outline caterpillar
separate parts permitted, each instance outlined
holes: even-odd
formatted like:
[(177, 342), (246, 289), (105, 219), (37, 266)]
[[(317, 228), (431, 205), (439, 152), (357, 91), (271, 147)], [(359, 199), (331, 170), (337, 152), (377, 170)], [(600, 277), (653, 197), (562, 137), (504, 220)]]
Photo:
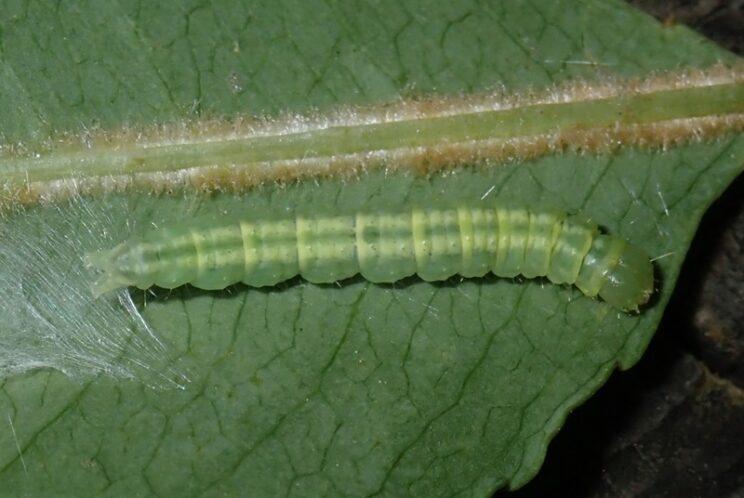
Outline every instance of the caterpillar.
[(196, 287), (209, 290), (221, 289), (239, 282), (255, 287), (270, 286), (298, 275), (312, 283), (331, 283), (359, 274), (373, 283), (390, 283), (415, 274), (425, 281), (442, 281), (456, 274), (469, 278), (485, 276), (489, 271), (500, 277), (545, 277), (554, 284), (574, 284), (585, 296), (596, 297), (623, 311), (635, 311), (648, 300), (653, 290), (653, 267), (647, 255), (639, 248), (618, 237), (601, 233), (595, 224), (574, 219), (561, 212), (485, 206), (481, 203), (444, 208), (414, 207), (399, 211), (359, 212), (354, 214), (298, 215), (268, 219), (228, 219), (195, 226), (186, 224), (152, 229), (113, 248), (86, 255), (87, 264), (102, 273), (91, 287), (95, 296), (125, 286), (175, 288), (188, 283)]

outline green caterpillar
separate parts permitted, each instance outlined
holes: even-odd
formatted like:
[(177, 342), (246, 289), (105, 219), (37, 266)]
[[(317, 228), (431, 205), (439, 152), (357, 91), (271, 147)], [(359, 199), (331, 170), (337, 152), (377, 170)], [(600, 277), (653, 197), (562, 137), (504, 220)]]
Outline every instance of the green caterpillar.
[(390, 283), (415, 274), (427, 281), (441, 281), (458, 274), (464, 277), (482, 277), (490, 271), (500, 277), (545, 277), (553, 283), (575, 285), (588, 297), (598, 297), (624, 311), (635, 311), (648, 300), (653, 290), (653, 269), (648, 257), (642, 250), (617, 237), (600, 233), (596, 225), (569, 219), (565, 213), (485, 206), (481, 203), (450, 208), (415, 208), (402, 211), (364, 212), (348, 215), (299, 215), (282, 218), (225, 220), (201, 226), (181, 225), (150, 230), (109, 250), (87, 256), (88, 263), (103, 272), (92, 288), (96, 295), (124, 286), (174, 288), (188, 283), (201, 289), (221, 289), (238, 282), (257, 287), (274, 285), (297, 275), (312, 283), (331, 283), (359, 274), (371, 282)]

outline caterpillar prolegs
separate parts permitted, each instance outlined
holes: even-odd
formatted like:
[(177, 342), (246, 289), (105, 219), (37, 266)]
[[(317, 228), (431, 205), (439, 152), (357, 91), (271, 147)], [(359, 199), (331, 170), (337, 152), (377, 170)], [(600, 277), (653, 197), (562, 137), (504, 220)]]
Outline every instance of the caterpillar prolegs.
[(174, 288), (188, 283), (202, 289), (220, 289), (239, 282), (256, 287), (273, 285), (297, 275), (312, 283), (331, 283), (359, 274), (374, 283), (390, 283), (415, 274), (427, 281), (440, 281), (457, 274), (466, 277), (481, 277), (490, 272), (500, 277), (545, 277), (553, 283), (574, 285), (589, 297), (599, 297), (609, 304), (626, 311), (633, 311), (646, 302), (653, 291), (653, 269), (648, 257), (642, 250), (615, 236), (600, 233), (596, 225), (569, 218), (565, 213), (485, 206), (481, 204), (445, 208), (410, 208), (401, 211), (363, 212), (347, 215), (299, 215), (268, 219), (232, 219), (200, 226), (184, 225), (153, 229), (113, 248), (88, 256), (88, 262), (103, 273), (92, 287), (96, 295), (124, 286)]

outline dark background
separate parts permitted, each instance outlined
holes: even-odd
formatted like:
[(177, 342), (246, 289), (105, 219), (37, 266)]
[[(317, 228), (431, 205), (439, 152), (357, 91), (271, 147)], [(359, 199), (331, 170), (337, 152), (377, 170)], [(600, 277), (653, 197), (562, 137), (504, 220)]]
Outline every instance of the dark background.
[[(508, 498), (563, 497), (588, 498), (632, 497), (723, 498), (744, 497), (744, 178), (743, 174), (710, 209), (703, 220), (684, 264), (679, 282), (659, 329), (642, 360), (630, 371), (614, 374), (606, 385), (589, 401), (571, 414), (565, 426), (550, 446), (544, 466), (534, 480)], [(744, 0), (629, 0), (631, 4), (658, 18), (666, 25), (684, 24), (740, 55), (744, 46)]]

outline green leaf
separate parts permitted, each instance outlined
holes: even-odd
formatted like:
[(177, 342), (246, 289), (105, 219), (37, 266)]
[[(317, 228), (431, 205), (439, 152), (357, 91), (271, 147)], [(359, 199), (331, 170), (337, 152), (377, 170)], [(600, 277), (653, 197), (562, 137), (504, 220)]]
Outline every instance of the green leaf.
[[(548, 444), (570, 411), (600, 387), (617, 365), (627, 369), (639, 359), (658, 324), (692, 235), (705, 209), (742, 169), (743, 137), (731, 134), (662, 151), (626, 147), (603, 155), (568, 152), (525, 161), (426, 176), (370, 170), (359, 177), (263, 186), (242, 195), (159, 195), (132, 192), (24, 207), (5, 215), (0, 243), (0, 362), (6, 372), (0, 398), (0, 489), (3, 496), (128, 496), (487, 495), (499, 487), (523, 485), (538, 471)], [(0, 129), (7, 143), (37, 144), (52, 134), (218, 116), (308, 113), (344, 105), (386, 102), (411, 93), (472, 93), (503, 85), (507, 91), (546, 87), (579, 78), (591, 81), (733, 61), (733, 57), (681, 27), (665, 28), (619, 2), (338, 2), (304, 1), (288, 2), (131, 2), (6, 3), (0, 15)], [(235, 287), (216, 293), (191, 288), (134, 294), (133, 309), (125, 299), (91, 300), (82, 253), (108, 246), (135, 227), (166, 224), (193, 215), (233, 212), (263, 213), (296, 208), (321, 211), (367, 209), (485, 197), (526, 205), (546, 204), (589, 215), (608, 231), (639, 244), (658, 260), (659, 290), (653, 303), (639, 315), (622, 314), (571, 289), (533, 281), (490, 278), (428, 283), (412, 278), (394, 285), (375, 285), (358, 278), (335, 285), (312, 285), (298, 279), (269, 289)]]

